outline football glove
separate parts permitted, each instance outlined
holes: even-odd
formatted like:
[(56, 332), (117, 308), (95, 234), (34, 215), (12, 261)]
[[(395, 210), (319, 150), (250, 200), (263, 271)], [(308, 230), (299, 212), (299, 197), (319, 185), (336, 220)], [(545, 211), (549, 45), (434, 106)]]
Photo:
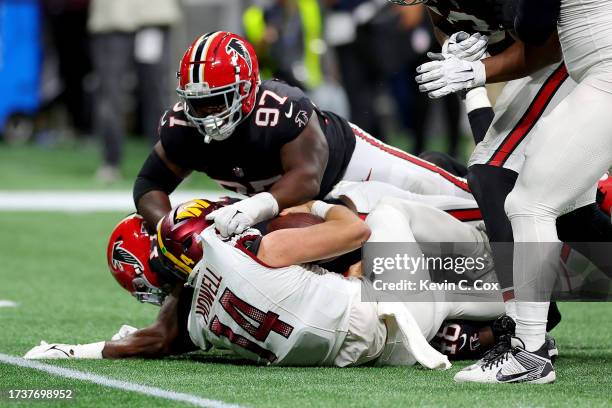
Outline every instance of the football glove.
[(428, 52), (427, 55), (431, 60), (443, 60), (445, 55), (452, 55), (460, 59), (468, 61), (478, 61), (486, 54), (488, 43), (488, 37), (479, 33), (471, 34), (461, 31), (450, 36), (443, 45), (441, 53), (436, 53)]
[(480, 61), (468, 61), (462, 60), (452, 55), (444, 54), (444, 60), (428, 62), (417, 67), (417, 71), (420, 75), (415, 78), (419, 86), (420, 91), (428, 94), (429, 98), (436, 99), (454, 93), (471, 89), (485, 84), (486, 80), (486, 73), (484, 64)]
[(102, 359), (102, 353), (105, 343), (101, 342), (82, 345), (53, 344), (49, 344), (45, 341), (41, 341), (39, 346), (35, 346), (24, 355), (24, 359)]
[(228, 237), (234, 234), (241, 233), (248, 228), (253, 225), (277, 215), (279, 210), (278, 204), (275, 198), (269, 192), (263, 192), (246, 199), (216, 210), (207, 215), (205, 219), (214, 221), (215, 227), (223, 237)]

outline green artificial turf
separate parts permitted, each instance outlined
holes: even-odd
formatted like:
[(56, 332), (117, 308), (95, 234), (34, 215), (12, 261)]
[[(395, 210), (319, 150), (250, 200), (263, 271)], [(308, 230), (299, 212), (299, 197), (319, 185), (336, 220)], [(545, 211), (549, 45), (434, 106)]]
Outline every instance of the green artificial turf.
[[(151, 149), (144, 141), (131, 139), (126, 142), (124, 156), (121, 166), (122, 179), (108, 184), (96, 180), (95, 175), (97, 169), (101, 163), (101, 154), (98, 146), (90, 141), (63, 142), (53, 146), (33, 145), (12, 145), (0, 144), (0, 190), (131, 190), (134, 180)], [(181, 188), (196, 189), (218, 189), (218, 185), (204, 174), (194, 174), (182, 183)]]

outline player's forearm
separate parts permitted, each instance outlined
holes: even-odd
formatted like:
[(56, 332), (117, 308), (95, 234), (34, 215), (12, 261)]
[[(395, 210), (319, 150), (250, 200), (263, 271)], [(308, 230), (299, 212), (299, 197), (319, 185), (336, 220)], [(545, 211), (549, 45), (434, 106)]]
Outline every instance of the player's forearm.
[(169, 296), (165, 299), (155, 323), (148, 327), (134, 332), (128, 336), (118, 340), (106, 342), (101, 355), (105, 358), (131, 358), (135, 357), (156, 358), (185, 353), (196, 348), (188, 339), (188, 335), (180, 330), (178, 322), (181, 317), (179, 311), (179, 300), (184, 290), (183, 285), (177, 285)]
[(283, 177), (274, 184), (269, 191), (277, 201), (280, 210), (293, 206), (301, 204), (314, 198), (319, 194), (320, 189), (321, 177), (316, 170), (302, 169), (295, 169), (284, 174)]
[(325, 259), (344, 254), (361, 247), (370, 236), (370, 228), (351, 211), (345, 207), (335, 205), (325, 215), (326, 222), (303, 228), (293, 228), (274, 231), (274, 232), (263, 237), (257, 256), (265, 263), (274, 267), (282, 267)]
[(139, 357), (144, 358), (158, 358), (174, 354), (165, 336), (154, 326), (134, 332), (124, 339), (106, 342), (102, 351), (102, 357), (109, 359), (135, 358)]
[(166, 215), (171, 209), (171, 204), (168, 195), (162, 191), (155, 190), (147, 193), (140, 198), (137, 204), (137, 211), (146, 221), (148, 231), (151, 233), (156, 233), (155, 229), (158, 221)]
[(318, 259), (345, 254), (359, 248), (367, 241), (371, 234), (370, 227), (349, 209), (339, 205), (336, 205), (331, 208), (326, 218), (326, 222), (319, 225), (327, 230), (319, 235), (324, 237), (320, 245), (327, 250), (325, 255)]
[(561, 57), (560, 47), (557, 36), (553, 36), (542, 46), (529, 46), (520, 41), (517, 41), (502, 53), (482, 60), (485, 66), (487, 83), (493, 83), (514, 80), (528, 75), (550, 64), (560, 61)]
[[(366, 242), (369, 237), (371, 232), (367, 224), (349, 209), (340, 205), (334, 205), (329, 208), (325, 215), (325, 222), (310, 227), (302, 234), (300, 250), (305, 250), (301, 255), (301, 262), (309, 262), (328, 258), (344, 254), (359, 248)], [(314, 214), (322, 216), (318, 211), (313, 211)]]

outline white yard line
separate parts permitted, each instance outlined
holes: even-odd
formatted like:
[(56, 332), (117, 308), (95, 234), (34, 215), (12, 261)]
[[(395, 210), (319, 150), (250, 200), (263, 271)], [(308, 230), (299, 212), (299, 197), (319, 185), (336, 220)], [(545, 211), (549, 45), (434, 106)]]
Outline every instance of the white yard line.
[(13, 308), (18, 306), (18, 304), (16, 302), (8, 300), (0, 300), (0, 308)]
[(232, 404), (226, 403), (222, 401), (203, 398), (193, 395), (165, 390), (158, 388), (125, 381), (118, 380), (103, 376), (91, 373), (47, 364), (36, 361), (29, 360), (0, 353), (0, 363), (32, 369), (48, 373), (52, 375), (94, 383), (106, 387), (143, 394), (149, 396), (188, 403), (199, 407), (222, 408), (240, 408), (240, 406)]
[[(65, 212), (130, 211), (135, 210), (131, 191), (0, 191), (0, 211), (44, 211)], [(229, 191), (211, 190), (191, 190), (189, 191), (177, 191), (171, 195), (171, 203), (175, 205), (195, 198), (216, 199), (221, 196), (237, 196)]]

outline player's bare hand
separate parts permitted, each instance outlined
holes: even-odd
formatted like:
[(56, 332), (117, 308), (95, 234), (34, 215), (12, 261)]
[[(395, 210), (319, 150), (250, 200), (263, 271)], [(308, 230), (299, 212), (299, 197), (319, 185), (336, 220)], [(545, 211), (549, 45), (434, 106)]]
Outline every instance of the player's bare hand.
[(282, 216), (292, 213), (311, 213), (312, 206), (314, 202), (314, 200), (312, 200), (308, 202), (307, 203), (292, 207), (285, 208), (279, 215)]
[(345, 275), (347, 277), (354, 277), (358, 278), (363, 276), (362, 266), (362, 262), (360, 261), (359, 261), (349, 267)]
[(118, 331), (118, 332), (113, 335), (111, 339), (112, 340), (114, 341), (121, 340), (127, 337), (138, 330), (138, 329), (132, 326), (123, 324), (121, 327)]

